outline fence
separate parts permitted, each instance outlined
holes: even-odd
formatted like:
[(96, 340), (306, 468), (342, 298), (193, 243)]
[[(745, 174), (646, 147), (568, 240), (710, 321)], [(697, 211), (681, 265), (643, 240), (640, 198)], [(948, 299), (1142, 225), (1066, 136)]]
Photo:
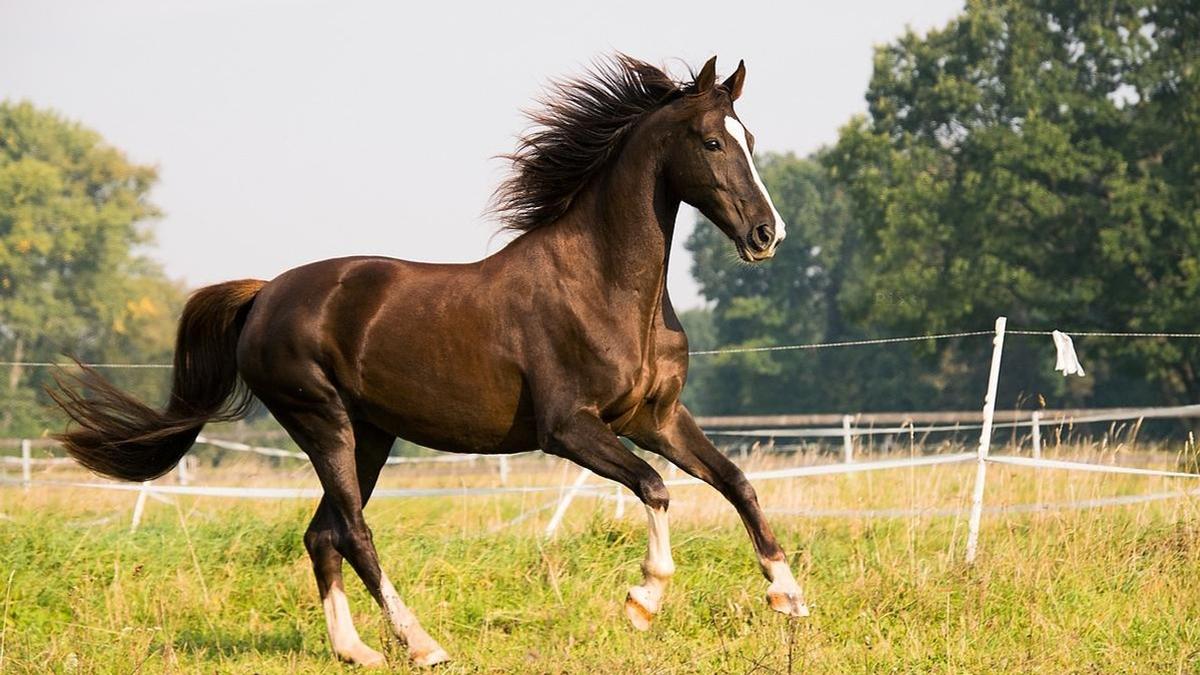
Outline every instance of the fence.
[[(1007, 331), (1007, 318), (999, 317), (994, 330), (806, 345), (703, 351), (692, 355), (844, 347), (992, 335), (993, 347), (983, 408), (977, 413), (954, 412), (895, 414), (768, 416), (698, 419), (711, 436), (725, 437), (768, 438), (841, 438), (842, 462), (749, 472), (746, 477), (755, 482), (973, 462), (975, 466), (965, 557), (969, 563), (977, 558), (981, 517), (986, 512), (1006, 513), (1069, 508), (1091, 508), (1200, 495), (1200, 489), (1046, 504), (1007, 506), (990, 510), (984, 505), (988, 464), (1058, 470), (1084, 471), (1175, 478), (1200, 478), (1200, 474), (1049, 459), (1041, 457), (1041, 427), (1047, 424), (1076, 424), (1162, 418), (1200, 418), (1200, 404), (1167, 408), (1040, 411), (1025, 413), (994, 410), (1006, 335), (1051, 335), (1051, 331)], [(126, 484), (91, 481), (35, 480), (31, 472), (34, 465), (70, 463), (66, 458), (32, 458), (32, 448), (53, 443), (22, 440), (20, 458), (2, 457), (4, 463), (22, 465), (21, 479), (0, 479), (0, 484), (23, 486), (27, 490), (34, 485), (129, 491), (138, 493), (130, 529), (137, 529), (148, 499), (167, 500), (173, 495), (185, 495), (257, 499), (318, 498), (322, 491), (316, 488), (192, 486), (188, 461), (181, 462), (174, 485), (159, 483)], [(541, 493), (558, 495), (556, 499), (537, 510), (555, 509), (543, 534), (553, 537), (575, 497), (586, 496), (615, 500), (618, 515), (624, 511), (625, 496), (610, 485), (587, 485), (592, 473), (582, 468), (570, 485), (508, 486), (509, 455), (451, 455), (431, 457), (391, 457), (387, 464), (496, 462), (500, 487), (378, 489), (373, 498), (400, 498)], [(971, 430), (979, 429), (978, 447), (972, 452), (862, 462), (855, 459), (854, 438), (870, 435)], [(990, 454), (993, 430), (1003, 428), (1030, 428), (1033, 448), (1032, 457)], [(791, 515), (875, 517), (959, 514), (962, 510), (865, 510), (785, 511)], [(201, 436), (196, 442), (229, 450), (280, 458), (307, 459), (302, 453)], [(1160, 333), (1075, 333), (1103, 337), (1200, 338), (1200, 334)], [(700, 484), (695, 478), (673, 478), (664, 482), (668, 487)], [(807, 424), (833, 424), (838, 426), (803, 428)], [(861, 426), (865, 423), (899, 426)], [(123, 364), (100, 364), (106, 367), (119, 367)]]

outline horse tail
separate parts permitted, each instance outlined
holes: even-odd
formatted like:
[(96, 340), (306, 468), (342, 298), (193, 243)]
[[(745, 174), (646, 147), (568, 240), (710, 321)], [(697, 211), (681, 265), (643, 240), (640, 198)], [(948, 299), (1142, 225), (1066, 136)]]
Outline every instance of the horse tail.
[(194, 442), (206, 422), (238, 420), (247, 414), (253, 398), (238, 376), (235, 349), (250, 306), (266, 282), (259, 280), (238, 280), (205, 287), (192, 294), (184, 308), (177, 332), (170, 399), (164, 410), (156, 410), (116, 387), (91, 367), (80, 364), (81, 375), (55, 374), (57, 389), (47, 389), (50, 396), (78, 426), (56, 436), (71, 456), (88, 469), (105, 476), (132, 481), (154, 480), (174, 467)]

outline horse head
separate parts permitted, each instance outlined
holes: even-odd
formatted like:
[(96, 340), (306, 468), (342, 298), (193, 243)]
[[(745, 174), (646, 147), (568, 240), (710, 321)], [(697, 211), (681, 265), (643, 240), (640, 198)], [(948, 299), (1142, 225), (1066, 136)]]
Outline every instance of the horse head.
[(670, 105), (671, 111), (677, 118), (679, 132), (672, 135), (665, 150), (665, 172), (672, 190), (685, 202), (695, 207), (733, 241), (739, 256), (746, 262), (758, 262), (771, 258), (786, 235), (785, 225), (774, 205), (755, 167), (752, 155), (755, 140), (734, 111), (734, 102), (741, 96), (746, 72), (744, 62), (721, 84), (716, 84), (715, 55), (702, 68), (690, 92)]

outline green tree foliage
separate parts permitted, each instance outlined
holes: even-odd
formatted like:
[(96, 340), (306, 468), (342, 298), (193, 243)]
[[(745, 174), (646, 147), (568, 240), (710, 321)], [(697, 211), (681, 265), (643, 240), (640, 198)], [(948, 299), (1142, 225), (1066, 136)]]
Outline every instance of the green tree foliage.
[[(144, 362), (170, 360), (173, 326), (183, 297), (182, 287), (166, 279), (160, 268), (139, 251), (150, 239), (144, 223), (159, 214), (147, 195), (157, 176), (154, 168), (131, 163), (120, 151), (105, 144), (99, 135), (52, 112), (40, 110), (27, 103), (0, 103), (0, 354), (8, 361), (60, 361), (65, 352), (87, 361)], [(41, 387), (50, 380), (48, 369), (11, 366), (0, 386), (6, 406), (1, 419), (6, 433), (35, 434), (51, 424), (44, 408)], [(118, 380), (127, 383), (152, 383), (163, 378), (161, 372), (119, 375)]]
[[(713, 303), (714, 330), (723, 343), (749, 345), (989, 328), (1002, 313), (1017, 327), (1191, 332), (1200, 330), (1200, 37), (1200, 7), (1193, 2), (1096, 2), (990, 0), (969, 2), (960, 18), (923, 36), (911, 32), (877, 50), (867, 97), (870, 112), (843, 127), (837, 144), (814, 161), (768, 157), (763, 176), (789, 226), (789, 237), (774, 262), (759, 270), (716, 264), (728, 245), (707, 225), (691, 239), (702, 289)], [(989, 344), (986, 338), (865, 351), (862, 356), (725, 356), (714, 368), (730, 364), (721, 382), (732, 390), (713, 407), (743, 410), (926, 407), (973, 407), (981, 397)], [(1200, 400), (1200, 343), (1082, 339), (1078, 344), (1091, 378), (1066, 380), (1050, 371), (1053, 355), (1048, 338), (1013, 338), (1006, 349), (1001, 405), (1047, 398), (1052, 405), (1168, 402)], [(845, 381), (866, 381), (865, 390)]]
[[(847, 313), (862, 323), (906, 332), (984, 326), (999, 313), (1021, 326), (1150, 331), (1194, 331), (1200, 328), (1200, 192), (1200, 40), (1200, 9), (1193, 3), (1106, 2), (1084, 4), (1046, 0), (971, 2), (959, 20), (922, 38), (911, 33), (878, 51), (867, 98), (870, 114), (845, 127), (826, 164), (849, 192), (864, 229), (863, 248), (871, 272), (846, 300)], [(1200, 352), (1193, 343), (1092, 341), (1085, 344), (1094, 364), (1122, 364), (1130, 385), (1153, 381), (1160, 400), (1196, 400), (1200, 392)], [(1113, 396), (1102, 367), (1093, 399)], [(1122, 387), (1119, 396), (1152, 396)]]
[[(729, 240), (711, 223), (700, 221), (687, 244), (693, 255), (693, 273), (712, 308), (707, 318), (696, 312), (683, 317), (693, 349), (698, 349), (694, 327), (709, 323), (705, 340), (711, 346), (764, 347), (862, 337), (862, 331), (846, 323), (841, 302), (859, 247), (860, 230), (850, 216), (849, 204), (818, 161), (787, 155), (772, 155), (759, 162), (763, 179), (787, 225), (788, 235), (770, 264), (752, 266), (740, 263)], [(883, 352), (850, 350), (761, 352), (692, 357), (689, 403), (705, 413), (770, 412), (813, 410), (910, 408), (920, 403), (919, 388), (905, 378), (887, 376), (898, 368), (908, 373), (913, 356), (908, 348)]]

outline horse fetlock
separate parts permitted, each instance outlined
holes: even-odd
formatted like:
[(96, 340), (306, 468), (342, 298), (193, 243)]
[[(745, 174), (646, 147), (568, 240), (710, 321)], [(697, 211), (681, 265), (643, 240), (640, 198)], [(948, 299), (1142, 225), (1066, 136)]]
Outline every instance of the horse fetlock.
[[(641, 568), (647, 585), (653, 584), (665, 587), (675, 572), (675, 565), (672, 558), (662, 556), (658, 556), (654, 558), (649, 557), (643, 561)], [(669, 550), (666, 554), (669, 556)]]

